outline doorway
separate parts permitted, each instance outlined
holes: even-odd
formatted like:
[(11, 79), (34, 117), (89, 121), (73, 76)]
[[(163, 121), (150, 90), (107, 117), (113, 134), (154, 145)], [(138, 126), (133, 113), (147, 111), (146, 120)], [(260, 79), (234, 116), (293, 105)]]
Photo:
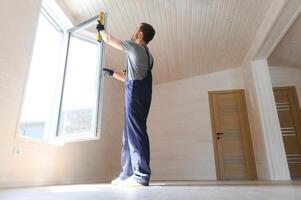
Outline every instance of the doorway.
[(219, 91), (209, 92), (209, 96), (211, 116), (213, 138), (215, 157), (217, 176), (218, 180), (253, 180), (257, 178), (256, 169), (249, 126), (245, 99), (243, 90), (232, 90), (230, 91)]
[(286, 153), (287, 160), (291, 177), (293, 179), (301, 179), (301, 123), (300, 108), (295, 87), (277, 87), (273, 88), (276, 105), (277, 110), (281, 129), (282, 136)]

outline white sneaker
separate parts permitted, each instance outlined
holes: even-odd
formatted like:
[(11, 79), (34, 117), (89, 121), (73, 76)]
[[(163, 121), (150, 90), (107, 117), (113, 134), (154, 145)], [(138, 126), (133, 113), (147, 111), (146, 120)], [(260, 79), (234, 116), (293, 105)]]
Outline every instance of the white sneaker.
[(119, 186), (126, 187), (142, 187), (146, 186), (142, 184), (137, 182), (133, 177), (129, 177), (129, 178), (123, 181), (119, 184)]
[(111, 181), (111, 185), (118, 185), (122, 183), (124, 181), (122, 180), (118, 177), (117, 178)]

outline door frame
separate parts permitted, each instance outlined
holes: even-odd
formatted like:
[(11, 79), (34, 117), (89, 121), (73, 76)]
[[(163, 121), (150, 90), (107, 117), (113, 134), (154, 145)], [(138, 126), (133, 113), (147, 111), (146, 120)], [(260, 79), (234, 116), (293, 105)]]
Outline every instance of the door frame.
[(234, 90), (230, 90), (212, 91), (208, 91), (208, 93), (210, 109), (211, 127), (212, 131), (212, 137), (214, 149), (215, 164), (216, 168), (216, 172), (217, 180), (221, 180), (220, 167), (217, 145), (217, 139), (216, 132), (217, 132), (214, 121), (215, 123), (213, 108), (213, 101), (212, 96), (215, 94), (223, 94), (240, 93), (242, 97), (243, 103), (242, 102), (243, 109), (247, 112), (242, 114), (245, 115), (245, 116), (248, 134), (246, 136), (249, 142), (249, 147), (251, 159), (252, 166), (250, 166), (254, 173), (251, 179), (257, 180), (257, 172), (255, 159), (253, 146), (251, 133), (249, 120), (248, 116), (248, 112), (246, 104), (245, 94), (244, 89), (238, 89)]

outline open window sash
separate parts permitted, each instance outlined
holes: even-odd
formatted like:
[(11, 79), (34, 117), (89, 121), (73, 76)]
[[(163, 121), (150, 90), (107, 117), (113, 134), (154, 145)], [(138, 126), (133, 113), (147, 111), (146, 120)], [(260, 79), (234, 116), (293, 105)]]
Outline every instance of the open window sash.
[(95, 29), (98, 17), (96, 16), (66, 31), (64, 38), (64, 47), (65, 51), (63, 64), (64, 66), (60, 83), (61, 87), (58, 91), (57, 96), (58, 99), (53, 119), (53, 129), (51, 132), (57, 133), (49, 139), (54, 143), (63, 143), (75, 141), (90, 140), (99, 138), (101, 118), (102, 100), (101, 101), (103, 81), (102, 77), (103, 75), (102, 71), (104, 60), (104, 42), (96, 42), (96, 31)]

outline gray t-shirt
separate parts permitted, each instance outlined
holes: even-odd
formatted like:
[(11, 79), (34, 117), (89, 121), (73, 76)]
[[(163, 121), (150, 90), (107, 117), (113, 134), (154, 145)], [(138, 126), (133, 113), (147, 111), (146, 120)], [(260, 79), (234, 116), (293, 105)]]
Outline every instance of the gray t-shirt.
[(148, 61), (146, 49), (148, 50), (149, 56), (149, 61), (151, 66), (153, 62), (153, 57), (150, 52), (148, 48), (138, 44), (133, 41), (129, 40), (123, 40), (122, 43), (123, 48), (126, 53), (127, 64), (126, 65), (126, 79), (129, 80), (140, 80), (144, 79), (147, 75), (149, 70)]

